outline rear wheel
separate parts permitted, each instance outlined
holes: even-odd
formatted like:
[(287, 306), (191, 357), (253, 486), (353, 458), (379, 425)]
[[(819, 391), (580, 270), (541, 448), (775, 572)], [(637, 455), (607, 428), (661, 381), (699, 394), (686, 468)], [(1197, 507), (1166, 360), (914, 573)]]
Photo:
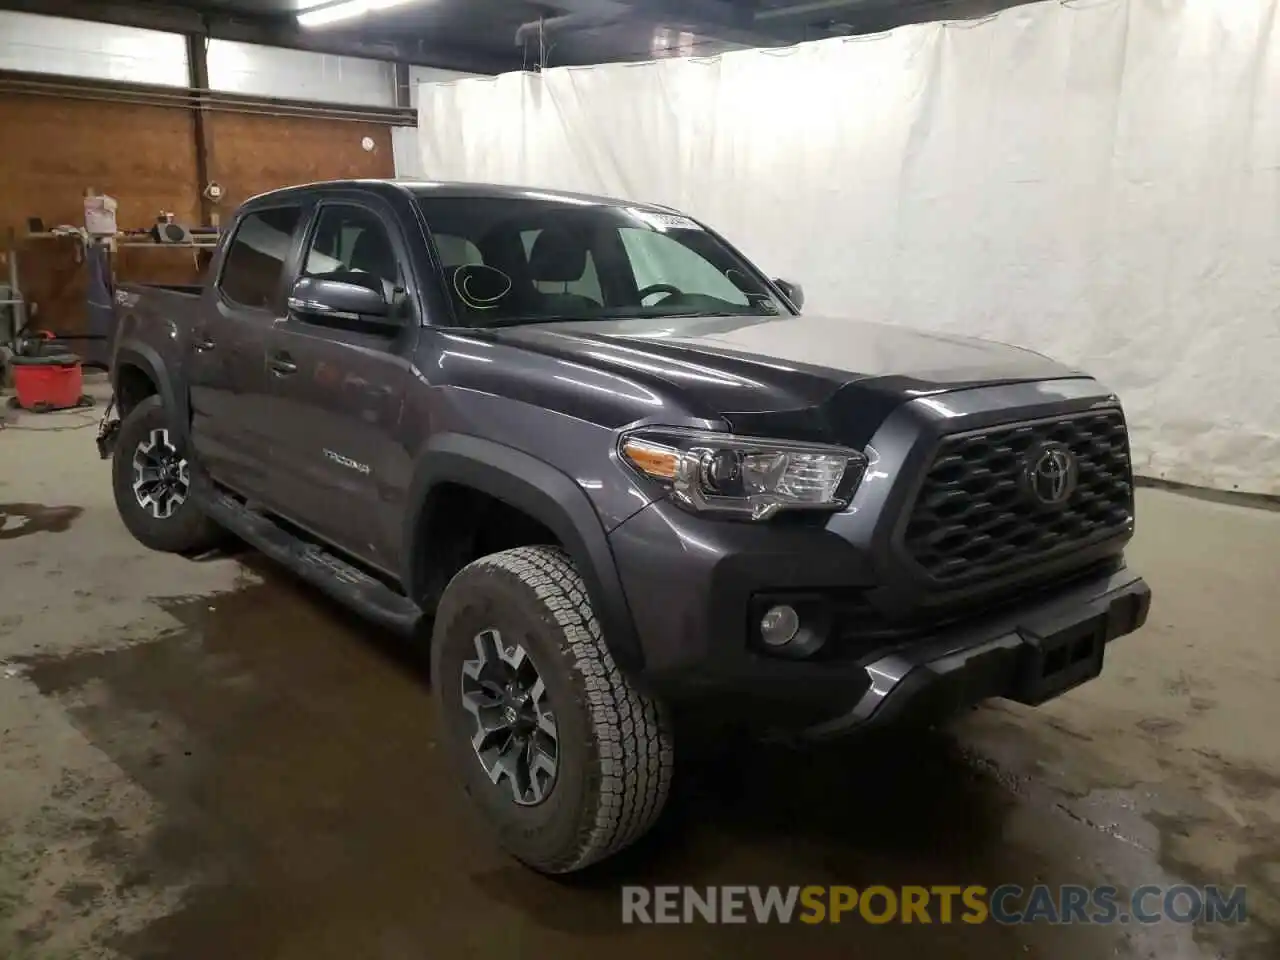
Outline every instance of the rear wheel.
[(669, 793), (673, 758), (671, 731), (663, 704), (638, 692), (619, 671), (605, 644), (582, 581), (568, 557), (556, 547), (534, 545), (484, 557), (463, 569), (449, 584), (437, 611), (432, 642), (432, 672), (443, 735), (465, 788), (509, 852), (533, 868), (548, 873), (569, 873), (612, 855), (642, 836), (657, 819)]
[(151, 396), (138, 403), (124, 419), (117, 437), (112, 465), (113, 489), (118, 511), (126, 527), (137, 540), (151, 549), (182, 553), (201, 552), (219, 544), (225, 536), (199, 509), (191, 499), (190, 466), (178, 446), (159, 397)]

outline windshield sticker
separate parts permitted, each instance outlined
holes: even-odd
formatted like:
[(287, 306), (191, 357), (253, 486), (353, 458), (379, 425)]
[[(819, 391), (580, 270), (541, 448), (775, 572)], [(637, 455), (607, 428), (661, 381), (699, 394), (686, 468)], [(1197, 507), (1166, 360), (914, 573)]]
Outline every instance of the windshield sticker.
[(635, 208), (628, 208), (628, 212), (657, 230), (661, 231), (682, 229), (683, 230), (703, 230), (697, 222), (686, 216), (677, 214), (643, 210)]

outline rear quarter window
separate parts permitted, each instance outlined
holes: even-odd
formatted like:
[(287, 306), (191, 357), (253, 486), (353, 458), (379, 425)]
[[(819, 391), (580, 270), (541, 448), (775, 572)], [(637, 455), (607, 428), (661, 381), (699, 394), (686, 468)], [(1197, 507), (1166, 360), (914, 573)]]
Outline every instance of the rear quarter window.
[(285, 206), (257, 211), (244, 216), (236, 228), (224, 262), (218, 290), (227, 298), (242, 306), (271, 309), (278, 296), (283, 272), (301, 216), (301, 207)]

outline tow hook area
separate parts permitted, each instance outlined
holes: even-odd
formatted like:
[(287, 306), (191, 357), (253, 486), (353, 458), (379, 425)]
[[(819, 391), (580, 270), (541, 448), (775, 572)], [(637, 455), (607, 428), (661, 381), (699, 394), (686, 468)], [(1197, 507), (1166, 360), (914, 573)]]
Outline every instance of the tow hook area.
[(98, 452), (101, 459), (110, 459), (113, 453), (116, 439), (121, 425), (121, 419), (112, 416), (115, 409), (115, 398), (113, 394), (99, 426), (96, 441)]

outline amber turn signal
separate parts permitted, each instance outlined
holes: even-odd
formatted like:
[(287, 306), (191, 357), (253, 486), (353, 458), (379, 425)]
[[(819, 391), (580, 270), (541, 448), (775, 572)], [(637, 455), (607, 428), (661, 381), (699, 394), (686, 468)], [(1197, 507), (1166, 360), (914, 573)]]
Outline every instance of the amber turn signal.
[(621, 451), (630, 463), (640, 471), (656, 479), (675, 480), (680, 455), (676, 450), (656, 444), (646, 442), (633, 438), (625, 441), (621, 446)]

